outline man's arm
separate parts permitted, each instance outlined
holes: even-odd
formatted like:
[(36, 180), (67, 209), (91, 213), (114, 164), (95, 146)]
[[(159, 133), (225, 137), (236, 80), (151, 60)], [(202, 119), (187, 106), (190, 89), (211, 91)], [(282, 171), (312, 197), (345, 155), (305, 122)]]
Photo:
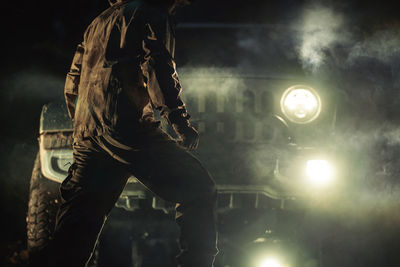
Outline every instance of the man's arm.
[(144, 62), (142, 65), (143, 72), (147, 79), (147, 82), (149, 94), (155, 108), (161, 110), (161, 114), (167, 118), (169, 113), (176, 110), (180, 110), (182, 114), (186, 113), (186, 109), (184, 104), (180, 97), (181, 87), (176, 69), (175, 63), (170, 53), (166, 47), (164, 38), (168, 35), (167, 28), (167, 18), (163, 19), (160, 18), (144, 25), (144, 39), (142, 43), (142, 47), (144, 52)]
[(77, 47), (71, 66), (70, 70), (67, 74), (65, 83), (64, 92), (65, 99), (67, 108), (69, 115), (72, 120), (74, 119), (75, 109), (75, 101), (78, 95), (78, 89), (80, 81), (81, 70), (82, 64), (82, 60), (84, 52), (84, 48), (83, 44), (79, 44)]
[(198, 135), (196, 130), (190, 126), (189, 117), (185, 105), (180, 96), (181, 86), (176, 70), (176, 66), (171, 54), (166, 47), (163, 39), (167, 34), (167, 18), (160, 20), (144, 24), (144, 36), (142, 46), (144, 53), (144, 62), (142, 65), (142, 70), (147, 80), (147, 86), (149, 95), (154, 106), (161, 111), (161, 115), (165, 118), (183, 140), (183, 145), (190, 149), (196, 149), (198, 142)]

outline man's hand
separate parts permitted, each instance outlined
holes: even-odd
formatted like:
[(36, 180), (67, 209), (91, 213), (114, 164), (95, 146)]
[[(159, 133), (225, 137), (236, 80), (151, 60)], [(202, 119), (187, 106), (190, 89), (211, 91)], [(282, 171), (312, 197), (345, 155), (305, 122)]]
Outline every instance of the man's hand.
[(189, 150), (195, 150), (198, 146), (199, 139), (199, 135), (196, 129), (189, 125), (180, 125), (174, 124), (172, 125), (177, 134), (179, 135), (182, 140), (180, 144)]

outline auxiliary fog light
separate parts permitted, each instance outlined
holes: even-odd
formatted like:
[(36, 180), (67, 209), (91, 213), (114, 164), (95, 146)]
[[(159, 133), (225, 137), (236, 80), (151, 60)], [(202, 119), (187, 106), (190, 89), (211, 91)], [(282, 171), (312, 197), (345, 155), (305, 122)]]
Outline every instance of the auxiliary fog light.
[(306, 170), (306, 174), (308, 179), (313, 185), (322, 186), (326, 185), (331, 182), (331, 181), (333, 177), (333, 169), (331, 165), (328, 161), (324, 160), (308, 160), (307, 163)]
[(308, 86), (300, 85), (296, 85), (287, 89), (284, 93), (281, 99), (281, 109), (284, 115), (291, 121), (295, 123), (303, 124), (308, 123), (316, 119), (319, 115), (321, 111), (321, 100), (317, 92), (312, 88)]
[(268, 257), (270, 258), (266, 258), (262, 260), (261, 260), (258, 266), (259, 267), (284, 267), (284, 266), (278, 259), (272, 258)]

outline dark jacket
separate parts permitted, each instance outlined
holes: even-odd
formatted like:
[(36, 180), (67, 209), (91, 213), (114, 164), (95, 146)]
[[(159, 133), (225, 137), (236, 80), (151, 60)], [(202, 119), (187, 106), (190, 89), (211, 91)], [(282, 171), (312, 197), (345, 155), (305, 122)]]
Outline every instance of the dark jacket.
[(65, 97), (69, 113), (74, 122), (74, 139), (105, 134), (118, 135), (129, 135), (137, 131), (155, 124), (154, 115), (154, 109), (159, 109), (164, 117), (168, 118), (170, 113), (177, 113), (182, 118), (188, 118), (184, 104), (179, 96), (181, 87), (176, 70), (174, 59), (174, 29), (167, 8), (152, 2), (142, 1), (126, 1), (112, 6), (99, 15), (89, 26), (85, 32), (83, 42), (77, 48), (70, 71), (67, 75), (65, 86)]

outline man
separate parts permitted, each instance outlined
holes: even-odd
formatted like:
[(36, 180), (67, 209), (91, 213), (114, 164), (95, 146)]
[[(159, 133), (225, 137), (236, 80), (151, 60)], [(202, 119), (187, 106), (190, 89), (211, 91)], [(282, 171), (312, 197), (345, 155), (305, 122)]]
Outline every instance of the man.
[[(133, 175), (150, 190), (166, 200), (177, 203), (176, 220), (181, 229), (180, 242), (181, 252), (176, 259), (181, 267), (203, 267), (212, 266), (214, 257), (217, 253), (215, 221), (216, 188), (213, 180), (197, 159), (187, 151), (197, 148), (198, 133), (190, 124), (186, 108), (180, 97), (181, 86), (176, 72), (174, 60), (174, 32), (170, 17), (178, 6), (188, 2), (183, 0), (138, 0), (134, 1), (118, 1), (96, 18), (85, 31), (83, 43), (78, 46), (65, 86), (65, 95), (68, 111), (74, 122), (74, 162), (69, 170), (69, 174), (60, 187), (62, 202), (58, 215), (53, 241), (46, 250), (48, 266), (84, 266), (89, 258), (105, 220), (124, 187), (129, 176)], [(159, 128), (159, 123), (154, 118), (154, 109), (159, 110), (183, 141), (179, 144)], [(41, 267), (45, 263), (38, 261)]]

